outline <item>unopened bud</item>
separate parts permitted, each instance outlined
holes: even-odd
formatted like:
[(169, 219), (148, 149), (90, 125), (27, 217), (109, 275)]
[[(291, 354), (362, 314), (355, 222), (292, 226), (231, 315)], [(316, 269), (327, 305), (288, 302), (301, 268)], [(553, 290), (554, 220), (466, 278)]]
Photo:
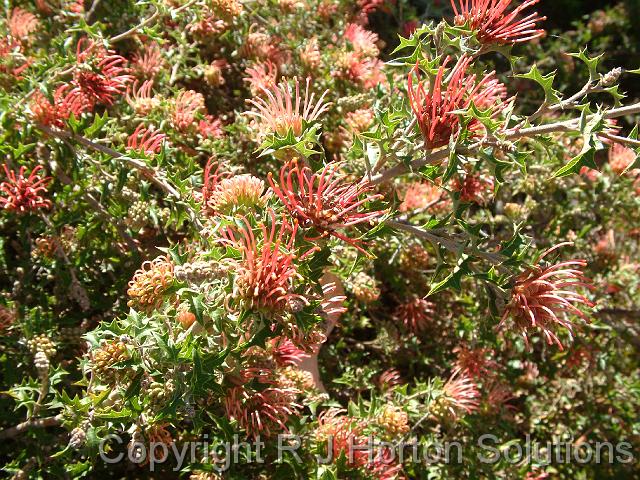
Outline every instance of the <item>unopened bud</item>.
[(620, 77), (623, 71), (621, 67), (616, 67), (610, 71), (606, 74), (602, 76), (601, 82), (602, 86), (607, 87), (614, 85)]

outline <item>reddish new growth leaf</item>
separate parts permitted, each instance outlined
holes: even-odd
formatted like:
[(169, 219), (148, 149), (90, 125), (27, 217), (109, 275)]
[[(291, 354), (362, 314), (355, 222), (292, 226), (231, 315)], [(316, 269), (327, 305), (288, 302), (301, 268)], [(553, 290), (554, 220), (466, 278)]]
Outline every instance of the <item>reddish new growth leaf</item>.
[[(474, 74), (468, 74), (467, 70), (472, 61), (472, 57), (462, 56), (448, 75), (449, 80), (445, 88), (445, 69), (450, 60), (450, 56), (446, 58), (439, 70), (433, 83), (420, 80), (419, 65), (413, 68), (408, 77), (408, 98), (425, 141), (425, 146), (429, 149), (439, 148), (448, 145), (450, 138), (458, 131), (460, 124), (458, 115), (452, 112), (468, 109), (472, 102), (477, 107), (483, 109), (492, 108), (496, 117), (508, 104), (499, 101), (506, 96), (506, 88), (494, 76), (493, 72), (485, 75), (478, 81), (478, 77)], [(473, 132), (484, 128), (478, 120), (472, 119), (467, 128)], [(417, 78), (418, 82), (414, 89), (414, 73)]]
[(367, 203), (381, 198), (383, 196), (370, 193), (372, 188), (367, 182), (350, 182), (339, 170), (341, 163), (331, 163), (325, 166), (321, 172), (313, 173), (309, 167), (299, 165), (295, 159), (284, 165), (281, 169), (278, 184), (274, 182), (273, 177), (269, 172), (268, 180), (274, 192), (303, 228), (316, 228), (320, 233), (320, 237), (310, 238), (312, 240), (330, 235), (340, 239), (364, 252), (359, 239), (351, 238), (339, 231), (360, 224), (373, 222), (384, 214), (384, 210), (365, 212), (360, 210)]
[(114, 52), (85, 39), (78, 41), (76, 54), (77, 64), (72, 83), (74, 87), (72, 91), (82, 96), (92, 108), (97, 102), (109, 105), (113, 104), (115, 96), (125, 93), (127, 89), (127, 84), (134, 78), (128, 74), (128, 70), (125, 66), (126, 62), (125, 58)]
[(148, 155), (153, 155), (159, 153), (166, 138), (166, 135), (160, 132), (154, 130), (154, 128), (147, 129), (143, 124), (140, 124), (133, 133), (129, 136), (128, 140), (127, 149)]
[[(528, 346), (528, 334), (533, 330), (540, 330), (549, 344), (555, 343), (562, 350), (563, 346), (557, 335), (558, 329), (563, 328), (567, 330), (571, 339), (573, 334), (573, 326), (568, 314), (574, 314), (585, 320), (589, 320), (586, 314), (577, 307), (581, 305), (591, 309), (595, 305), (582, 295), (575, 292), (577, 287), (593, 288), (589, 280), (584, 275), (582, 270), (588, 263), (582, 259), (574, 259), (544, 268), (540, 266), (529, 267), (517, 277), (512, 292), (511, 300), (505, 309), (499, 327), (503, 328), (510, 317), (514, 320), (516, 329), (520, 332)], [(549, 249), (542, 254), (540, 260), (554, 251), (572, 242), (564, 242)]]
[(44, 208), (50, 208), (52, 205), (51, 201), (42, 197), (41, 193), (47, 193), (46, 188), (51, 179), (50, 177), (40, 178), (39, 173), (42, 168), (41, 166), (36, 166), (27, 177), (26, 175), (26, 167), (22, 166), (18, 173), (9, 169), (5, 163), (4, 168), (6, 174), (7, 180), (0, 184), (0, 208), (22, 214)]
[(484, 44), (511, 44), (525, 42), (543, 36), (545, 31), (536, 27), (536, 23), (546, 20), (546, 17), (539, 17), (536, 11), (523, 18), (517, 19), (521, 12), (539, 2), (539, 0), (527, 0), (511, 11), (507, 11), (513, 0), (450, 0), (455, 14), (455, 24), (461, 26), (468, 23), (471, 29), (475, 31), (478, 40)]
[(263, 223), (258, 226), (261, 236), (257, 238), (247, 217), (241, 217), (242, 225), (239, 230), (230, 228), (224, 232), (225, 242), (241, 251), (242, 260), (232, 262), (236, 273), (234, 288), (234, 296), (242, 302), (245, 308), (259, 310), (271, 314), (283, 313), (293, 302), (307, 301), (304, 297), (292, 292), (294, 280), (301, 278), (294, 262), (298, 257), (294, 249), (294, 241), (298, 227), (296, 222), (292, 226), (283, 216), (279, 226), (274, 212), (270, 209), (271, 225), (267, 226)]
[(69, 85), (61, 85), (54, 91), (52, 102), (42, 92), (36, 91), (32, 97), (30, 104), (33, 119), (37, 122), (47, 126), (51, 126), (59, 128), (64, 128), (66, 122), (72, 114), (78, 118), (88, 107), (83, 97), (75, 92), (71, 91)]

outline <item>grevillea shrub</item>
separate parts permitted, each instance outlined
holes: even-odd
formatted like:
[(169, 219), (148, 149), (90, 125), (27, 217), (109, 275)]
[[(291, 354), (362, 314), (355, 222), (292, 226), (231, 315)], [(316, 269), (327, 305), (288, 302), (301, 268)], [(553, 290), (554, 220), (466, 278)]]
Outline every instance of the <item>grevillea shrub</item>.
[(544, 15), (535, 12), (546, 0), (436, 0), (420, 19), (406, 0), (190, 0), (110, 1), (40, 0), (5, 2), (0, 27), (0, 209), (0, 364), (2, 371), (0, 450), (8, 478), (371, 479), (456, 479), (635, 478), (640, 444), (640, 263), (640, 141), (636, 124), (640, 103), (622, 90), (634, 84), (634, 58), (617, 50), (630, 36), (624, 4), (600, 13), (568, 34), (546, 32)]

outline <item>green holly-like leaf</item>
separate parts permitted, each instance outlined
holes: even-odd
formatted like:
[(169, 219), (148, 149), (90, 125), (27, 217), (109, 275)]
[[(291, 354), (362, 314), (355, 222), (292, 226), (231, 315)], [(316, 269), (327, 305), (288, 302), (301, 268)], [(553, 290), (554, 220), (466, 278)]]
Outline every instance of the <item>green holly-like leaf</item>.
[(582, 61), (587, 67), (589, 71), (589, 75), (591, 83), (598, 80), (598, 76), (597, 69), (599, 64), (603, 57), (602, 53), (600, 56), (592, 57), (588, 57), (586, 53), (588, 52), (586, 48), (581, 51), (577, 53), (569, 53), (569, 55)]
[(431, 296), (441, 291), (451, 288), (459, 291), (461, 287), (461, 281), (464, 275), (469, 273), (467, 265), (469, 259), (468, 255), (463, 254), (460, 259), (457, 265), (447, 277), (431, 287), (427, 295), (427, 297)]
[(553, 173), (553, 178), (557, 178), (567, 176), (580, 171), (583, 166), (596, 169), (597, 167), (594, 160), (595, 148), (589, 146), (565, 165)]
[(529, 79), (536, 82), (543, 88), (545, 96), (545, 103), (550, 104), (560, 102), (559, 92), (553, 88), (553, 84), (555, 77), (555, 72), (544, 75), (539, 71), (538, 66), (534, 64), (528, 73), (516, 75), (517, 78)]

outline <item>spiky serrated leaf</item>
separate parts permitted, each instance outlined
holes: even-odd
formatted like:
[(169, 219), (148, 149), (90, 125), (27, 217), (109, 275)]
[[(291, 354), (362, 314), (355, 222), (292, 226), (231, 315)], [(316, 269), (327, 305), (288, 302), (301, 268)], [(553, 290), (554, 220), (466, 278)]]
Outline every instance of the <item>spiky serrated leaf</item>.
[(534, 64), (528, 73), (516, 75), (517, 78), (529, 79), (539, 84), (543, 89), (545, 96), (545, 103), (550, 104), (561, 102), (560, 101), (559, 93), (553, 88), (553, 84), (555, 77), (555, 72), (544, 75), (539, 71), (538, 66)]

